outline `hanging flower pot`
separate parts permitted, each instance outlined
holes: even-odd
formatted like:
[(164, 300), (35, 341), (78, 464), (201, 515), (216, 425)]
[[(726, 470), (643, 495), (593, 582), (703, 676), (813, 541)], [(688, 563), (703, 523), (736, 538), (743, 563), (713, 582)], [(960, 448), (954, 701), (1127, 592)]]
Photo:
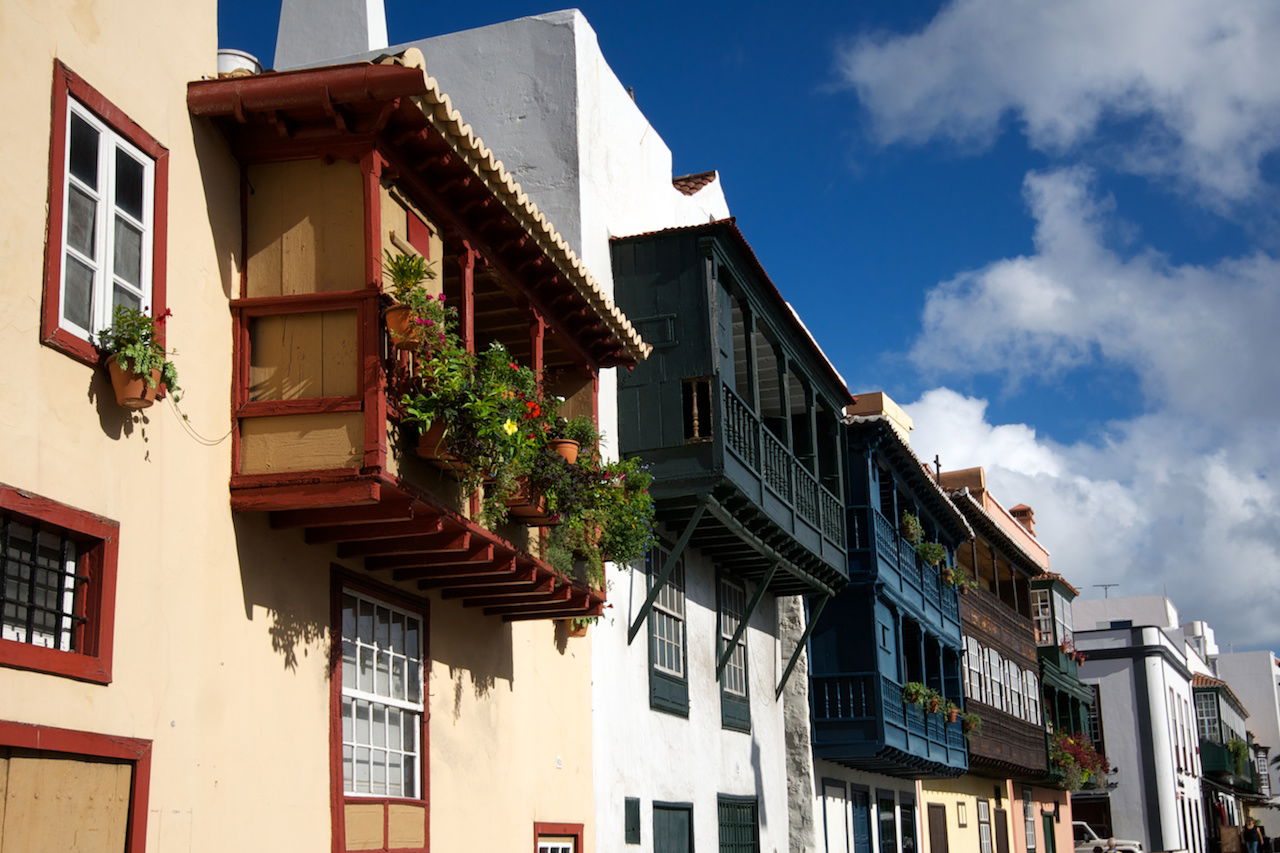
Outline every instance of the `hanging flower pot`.
[(576, 440), (565, 438), (555, 438), (548, 441), (548, 447), (559, 455), (569, 464), (575, 464), (577, 460), (580, 448), (580, 443)]
[(466, 472), (469, 466), (447, 450), (447, 427), (444, 423), (437, 421), (427, 430), (420, 434), (416, 450), (417, 455), (456, 479), (458, 475)]
[(396, 304), (386, 309), (384, 316), (385, 324), (389, 335), (393, 343), (398, 349), (407, 350), (416, 349), (422, 341), (423, 327), (417, 321), (411, 308), (405, 305)]
[(959, 719), (960, 713), (960, 709), (956, 707), (951, 707), (947, 713), (947, 719), (948, 723), (955, 723)]
[(150, 378), (120, 366), (117, 355), (111, 355), (106, 362), (112, 385), (118, 404), (127, 409), (136, 410), (147, 408), (153, 405), (158, 392), (161, 378), (161, 370), (157, 368), (150, 371)]
[(510, 517), (529, 526), (552, 526), (560, 523), (559, 518), (548, 511), (545, 497), (534, 493), (526, 481), (521, 483), (519, 489), (505, 501)]
[(567, 636), (571, 638), (581, 638), (587, 635), (590, 623), (585, 619), (570, 619), (566, 621)]

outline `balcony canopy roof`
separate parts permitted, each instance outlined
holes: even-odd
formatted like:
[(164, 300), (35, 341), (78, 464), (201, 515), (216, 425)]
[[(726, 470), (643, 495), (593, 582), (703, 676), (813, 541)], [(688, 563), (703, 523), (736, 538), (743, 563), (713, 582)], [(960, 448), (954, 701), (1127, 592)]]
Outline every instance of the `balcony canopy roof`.
[(931, 510), (936, 521), (957, 541), (968, 541), (974, 537), (974, 531), (965, 517), (929, 473), (926, 465), (915, 453), (887, 415), (847, 415), (842, 422), (865, 442), (874, 443), (893, 467), (902, 474), (904, 480), (918, 500)]
[(735, 216), (696, 225), (675, 227), (612, 238), (611, 242), (618, 243), (644, 239), (659, 235), (682, 233), (722, 236), (737, 251), (755, 277), (767, 299), (773, 303), (777, 311), (777, 320), (787, 326), (799, 348), (807, 349), (814, 363), (839, 393), (838, 406), (854, 402), (854, 397), (848, 390), (846, 382), (830, 361), (815, 339), (765, 270), (746, 238), (737, 225)]
[(399, 155), (402, 162), (476, 233), (482, 234), (492, 249), (485, 255), (512, 270), (526, 271), (534, 294), (602, 367), (632, 365), (652, 350), (570, 247), (488, 147), (473, 132), (424, 68), (421, 52), (412, 47), (400, 55), (367, 62), (288, 72), (272, 72), (188, 83), (188, 106), (192, 115), (220, 120), (241, 159), (286, 159), (300, 151), (342, 145), (352, 154), (376, 144)]
[(1008, 558), (1026, 575), (1030, 577), (1038, 576), (1044, 573), (1042, 565), (1006, 532), (996, 520), (975, 500), (967, 487), (950, 492), (951, 500), (971, 525), (976, 534), (995, 544), (1001, 553)]

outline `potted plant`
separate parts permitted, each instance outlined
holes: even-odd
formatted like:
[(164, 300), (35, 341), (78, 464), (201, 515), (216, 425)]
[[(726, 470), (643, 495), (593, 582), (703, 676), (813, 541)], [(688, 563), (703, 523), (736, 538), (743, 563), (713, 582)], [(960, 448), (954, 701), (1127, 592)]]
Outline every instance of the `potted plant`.
[(423, 283), (435, 278), (435, 272), (425, 257), (416, 253), (394, 253), (384, 249), (383, 276), (389, 281), (392, 304), (384, 312), (384, 320), (393, 343), (400, 349), (415, 349), (426, 335), (430, 334), (433, 328), (442, 322), (444, 294), (440, 293), (437, 298), (428, 292)]
[(963, 733), (968, 736), (974, 736), (981, 733), (983, 721), (979, 714), (967, 712), (960, 715), (960, 719)]
[(570, 419), (558, 418), (548, 440), (548, 444), (571, 464), (575, 463), (581, 448), (586, 447), (598, 450), (600, 436), (594, 423), (591, 418), (580, 415)]
[(1049, 747), (1049, 758), (1052, 765), (1063, 774), (1063, 786), (1069, 791), (1078, 791), (1096, 775), (1101, 776), (1109, 772), (1109, 762), (1104, 756), (1097, 752), (1090, 738), (1081, 732), (1073, 733), (1059, 732), (1052, 736)]
[(1244, 776), (1244, 769), (1248, 761), (1248, 744), (1244, 741), (1237, 738), (1229, 738), (1225, 745), (1227, 751), (1232, 758), (1235, 770), (1235, 775), (1240, 776)]
[(599, 617), (577, 617), (566, 620), (567, 636), (573, 638), (585, 637), (588, 632), (588, 628), (596, 622)]
[(943, 705), (942, 712), (948, 723), (955, 723), (959, 719), (961, 712), (960, 707), (950, 700), (944, 700)]
[(976, 588), (979, 584), (976, 578), (958, 567), (952, 571), (952, 582), (955, 586), (960, 594), (965, 594), (971, 589)]
[(903, 686), (902, 690), (903, 700), (908, 704), (919, 706), (923, 706), (929, 693), (931, 692), (927, 686), (919, 682), (906, 682)]
[(935, 542), (921, 542), (916, 545), (916, 552), (919, 558), (928, 565), (935, 567), (945, 559), (947, 554), (945, 547), (939, 543)]
[(937, 691), (930, 688), (927, 691), (924, 702), (926, 709), (928, 713), (941, 713), (943, 707), (944, 697)]
[(123, 306), (115, 306), (112, 325), (98, 335), (98, 345), (103, 355), (108, 356), (106, 363), (117, 402), (123, 407), (134, 410), (146, 408), (153, 404), (160, 387), (164, 386), (177, 400), (179, 391), (176, 368), (165, 349), (156, 340), (156, 326), (172, 315), (168, 310), (159, 318), (154, 318), (136, 309)]
[(909, 512), (903, 511), (901, 518), (900, 533), (903, 538), (913, 545), (919, 544), (923, 539), (924, 533), (922, 525), (917, 516)]

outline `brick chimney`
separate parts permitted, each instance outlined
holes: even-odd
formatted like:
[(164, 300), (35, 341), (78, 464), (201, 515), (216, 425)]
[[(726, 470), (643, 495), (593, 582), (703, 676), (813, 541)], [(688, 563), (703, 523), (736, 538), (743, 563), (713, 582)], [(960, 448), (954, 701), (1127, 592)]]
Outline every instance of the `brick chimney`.
[(1010, 508), (1010, 513), (1021, 525), (1026, 531), (1034, 537), (1035, 535), (1035, 526), (1034, 511), (1028, 505), (1020, 504)]

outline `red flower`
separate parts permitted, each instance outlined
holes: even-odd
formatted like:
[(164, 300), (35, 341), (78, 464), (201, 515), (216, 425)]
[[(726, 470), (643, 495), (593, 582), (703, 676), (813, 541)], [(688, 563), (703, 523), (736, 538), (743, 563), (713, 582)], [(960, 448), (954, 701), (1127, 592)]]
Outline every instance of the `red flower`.
[(527, 409), (526, 418), (531, 419), (541, 416), (541, 409), (539, 403), (532, 401), (525, 401), (525, 405)]
[(515, 362), (510, 362), (509, 367), (513, 370), (520, 370), (520, 365)]

